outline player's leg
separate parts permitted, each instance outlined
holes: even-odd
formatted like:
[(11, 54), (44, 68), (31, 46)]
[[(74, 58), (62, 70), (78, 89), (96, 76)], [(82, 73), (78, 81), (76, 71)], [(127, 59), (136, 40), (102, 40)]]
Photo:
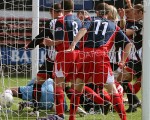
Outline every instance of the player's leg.
[(137, 80), (133, 85), (134, 92), (135, 94), (138, 93), (141, 88), (141, 80), (142, 78), (141, 77), (137, 79)]
[(111, 96), (111, 101), (113, 104), (114, 109), (116, 110), (119, 115), (121, 119), (122, 120), (126, 120), (127, 118), (126, 119), (126, 114), (122, 98), (120, 97), (122, 97), (118, 92), (118, 91), (114, 82), (114, 76), (112, 75), (108, 72), (108, 76), (105, 87), (107, 88), (108, 92)]
[[(127, 118), (126, 119), (126, 114), (123, 102), (121, 98), (121, 96), (118, 92), (116, 87), (114, 77), (109, 61), (109, 57), (107, 55), (105, 56), (96, 56), (97, 58), (95, 60), (97, 64), (94, 64), (95, 72), (94, 76), (92, 77), (96, 78), (94, 80), (95, 84), (102, 85), (100, 84), (106, 85), (104, 86), (108, 89), (107, 90), (111, 97), (111, 101), (113, 105), (114, 108), (119, 115), (121, 119), (122, 120), (126, 120)], [(99, 61), (103, 61), (104, 62), (99, 62)], [(100, 78), (102, 79), (99, 79)]]
[[(141, 72), (142, 68), (141, 65), (142, 65), (140, 61), (131, 60), (127, 63), (127, 67), (125, 67), (125, 70), (127, 75), (132, 76), (132, 79), (123, 79), (122, 84), (125, 92), (126, 92), (128, 100), (129, 106), (129, 108), (125, 111), (128, 112), (132, 112), (136, 111), (137, 104), (141, 103), (140, 102), (140, 101), (136, 95), (136, 93), (139, 89), (140, 91), (140, 86), (141, 85), (137, 84), (138, 82), (137, 82), (139, 79), (137, 79), (137, 81), (136, 82), (133, 86), (130, 81), (134, 79), (136, 75), (137, 78), (139, 78), (141, 78)], [(135, 85), (135, 88), (134, 90), (134, 86)], [(140, 84), (141, 81), (139, 82)], [(132, 71), (134, 72), (131, 72)]]
[(64, 100), (65, 96), (64, 91), (64, 84), (65, 80), (64, 82), (64, 77), (59, 77), (54, 79), (56, 80), (53, 82), (55, 82), (54, 87), (55, 102), (56, 108), (56, 114), (61, 117), (64, 118)]
[(70, 113), (69, 120), (75, 120), (75, 117), (77, 110), (78, 107), (80, 102), (80, 97), (82, 94), (84, 86), (84, 84), (83, 80), (78, 78), (77, 80), (76, 78), (76, 83), (74, 85), (74, 94), (72, 94), (70, 102)]
[(34, 84), (33, 87), (33, 92), (32, 96), (33, 98), (32, 102), (34, 103), (34, 107), (35, 109), (33, 110), (37, 111), (38, 109), (38, 105), (39, 107), (38, 102), (40, 101), (41, 95), (41, 91), (42, 85), (48, 78), (52, 77), (53, 65), (55, 64), (52, 62), (50, 62), (46, 60), (39, 69), (39, 72), (37, 74), (37, 79)]

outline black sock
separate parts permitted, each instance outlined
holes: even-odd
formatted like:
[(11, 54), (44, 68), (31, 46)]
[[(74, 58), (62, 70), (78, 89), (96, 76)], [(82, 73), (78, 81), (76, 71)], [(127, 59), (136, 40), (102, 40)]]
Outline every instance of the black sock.
[(34, 108), (33, 111), (38, 111), (39, 104), (38, 106), (38, 104), (40, 100), (41, 96), (41, 89), (42, 85), (41, 84), (37, 84), (35, 83), (33, 87), (33, 91), (32, 98), (34, 100), (32, 100)]
[(128, 85), (128, 82), (130, 81), (125, 80), (125, 82), (124, 80), (122, 84), (123, 86), (125, 92), (126, 92), (128, 100), (129, 105), (133, 105), (139, 102), (139, 100), (137, 96), (135, 95), (137, 94), (132, 93), (132, 91)]

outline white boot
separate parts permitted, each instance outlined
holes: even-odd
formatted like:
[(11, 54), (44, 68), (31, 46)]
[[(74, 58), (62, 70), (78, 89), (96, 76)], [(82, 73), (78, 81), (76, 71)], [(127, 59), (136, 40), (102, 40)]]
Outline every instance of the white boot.
[(88, 114), (87, 112), (80, 107), (78, 107), (77, 110), (77, 112), (81, 117)]

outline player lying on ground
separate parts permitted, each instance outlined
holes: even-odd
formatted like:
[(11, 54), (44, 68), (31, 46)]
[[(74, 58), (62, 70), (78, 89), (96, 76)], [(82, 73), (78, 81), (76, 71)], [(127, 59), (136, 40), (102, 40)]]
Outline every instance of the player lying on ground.
[[(25, 101), (19, 103), (19, 111), (21, 111), (26, 107), (30, 107), (34, 109), (36, 107), (38, 107), (34, 105), (34, 102), (32, 102), (33, 98), (33, 87), (36, 79), (37, 78), (33, 79), (25, 86), (15, 87), (5, 90), (4, 92), (8, 92), (12, 94), (14, 96), (12, 97), (17, 97)], [(48, 79), (42, 84), (41, 91), (41, 98), (39, 102), (38, 103), (39, 106), (38, 106), (40, 110), (50, 110), (54, 112), (55, 112), (54, 95), (54, 89), (53, 84), (54, 86), (53, 79), (48, 78), (50, 79)], [(82, 108), (78, 107), (78, 111), (79, 115), (81, 115), (82, 116), (87, 114)], [(33, 115), (38, 117), (39, 111), (34, 111), (29, 114), (32, 115)], [(67, 104), (65, 99), (64, 107), (66, 112), (68, 109)]]

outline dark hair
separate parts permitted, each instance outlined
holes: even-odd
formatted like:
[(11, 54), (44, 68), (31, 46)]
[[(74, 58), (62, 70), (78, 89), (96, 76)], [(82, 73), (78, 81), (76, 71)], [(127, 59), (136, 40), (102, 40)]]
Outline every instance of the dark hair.
[(64, 9), (66, 11), (72, 11), (74, 8), (74, 4), (72, 0), (62, 0), (61, 5), (62, 9)]
[(62, 11), (61, 4), (60, 3), (56, 3), (54, 4), (50, 7), (50, 11), (53, 10), (56, 12), (61, 12)]
[(140, 13), (140, 11), (144, 12), (144, 8), (142, 4), (136, 4), (135, 6), (134, 4), (134, 9), (139, 11)]
[(95, 10), (98, 11), (100, 16), (103, 16), (108, 14), (110, 9), (108, 4), (106, 3), (100, 3), (96, 6)]

